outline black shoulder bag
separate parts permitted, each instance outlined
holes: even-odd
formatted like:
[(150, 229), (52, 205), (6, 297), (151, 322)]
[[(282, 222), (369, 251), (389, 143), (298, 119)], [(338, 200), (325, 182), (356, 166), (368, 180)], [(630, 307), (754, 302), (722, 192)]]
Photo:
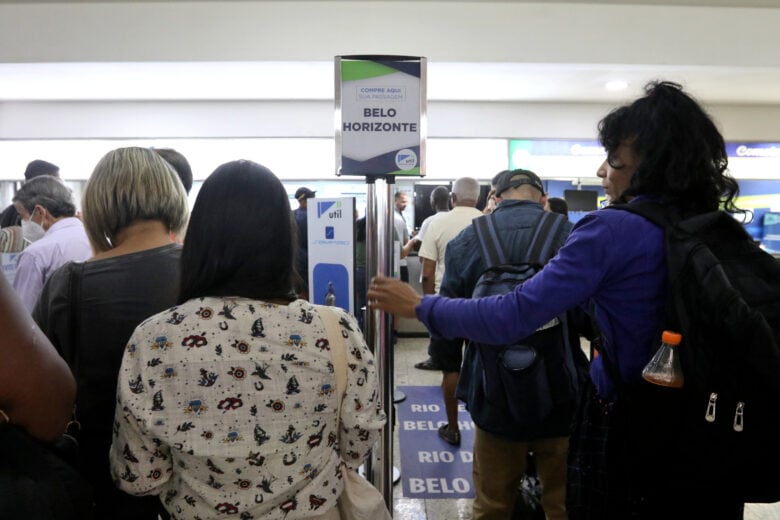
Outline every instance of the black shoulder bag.
[[(26, 520), (83, 520), (92, 518), (92, 489), (76, 468), (77, 440), (69, 433), (64, 433), (52, 443), (45, 443), (36, 439), (19, 426), (11, 423), (3, 412), (0, 416), (0, 518), (22, 518)], [(70, 433), (77, 423), (72, 420), (67, 427)], [(72, 273), (71, 282), (75, 281), (75, 269)]]

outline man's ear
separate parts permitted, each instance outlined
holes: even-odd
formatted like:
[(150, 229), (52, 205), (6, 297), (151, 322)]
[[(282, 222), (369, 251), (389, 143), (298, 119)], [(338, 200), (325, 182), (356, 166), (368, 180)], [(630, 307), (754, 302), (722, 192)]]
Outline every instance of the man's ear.
[(33, 212), (30, 213), (31, 216), (36, 213), (41, 216), (41, 220), (40, 224), (46, 231), (51, 226), (53, 222), (53, 218), (46, 208), (40, 204), (36, 204), (33, 209)]

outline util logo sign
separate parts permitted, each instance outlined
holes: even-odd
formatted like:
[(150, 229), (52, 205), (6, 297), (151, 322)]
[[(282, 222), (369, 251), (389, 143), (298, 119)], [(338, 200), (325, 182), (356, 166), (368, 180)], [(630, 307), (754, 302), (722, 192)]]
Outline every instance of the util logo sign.
[(342, 201), (321, 201), (317, 203), (317, 215), (319, 219), (325, 214), (327, 214), (328, 218), (334, 219), (338, 219), (342, 218)]

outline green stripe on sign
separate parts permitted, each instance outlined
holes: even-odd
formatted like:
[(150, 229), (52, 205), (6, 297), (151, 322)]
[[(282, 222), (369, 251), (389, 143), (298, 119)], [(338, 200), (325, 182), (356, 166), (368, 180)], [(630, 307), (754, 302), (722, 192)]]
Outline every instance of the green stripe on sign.
[(398, 170), (391, 172), (387, 173), (387, 175), (404, 176), (419, 176), (420, 174), (420, 170), (419, 166), (409, 170)]
[(341, 63), (342, 69), (342, 81), (348, 81), (364, 79), (392, 74), (399, 71), (390, 67), (370, 61), (345, 61)]

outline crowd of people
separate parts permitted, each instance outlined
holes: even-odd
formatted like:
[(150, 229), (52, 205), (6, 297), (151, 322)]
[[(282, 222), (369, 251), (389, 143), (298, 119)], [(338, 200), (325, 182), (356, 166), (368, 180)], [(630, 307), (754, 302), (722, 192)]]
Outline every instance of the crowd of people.
[[(91, 517), (112, 519), (207, 518), (234, 514), (242, 518), (338, 518), (337, 501), (344, 487), (344, 471), (357, 471), (385, 424), (374, 361), (354, 317), (339, 309), (311, 305), (296, 294), (296, 225), (283, 184), (269, 169), (248, 160), (222, 164), (203, 183), (190, 216), (187, 196), (193, 177), (185, 159), (174, 151), (132, 147), (113, 150), (100, 159), (85, 185), (78, 218), (69, 188), (52, 174), (27, 180), (13, 200), (23, 224), (31, 220), (44, 228), (21, 252), (20, 263), (56, 232), (62, 222), (71, 223), (84, 237), (85, 246), (69, 256), (65, 245), (53, 246), (46, 269), (40, 269), (35, 292), (13, 291), (4, 279), (0, 283), (3, 311), (2, 382), (0, 386), (0, 422), (14, 423), (44, 443), (52, 440), (77, 421), (78, 454), (73, 463), (92, 487)], [(346, 341), (347, 375), (343, 395), (337, 393), (329, 344)], [(84, 244), (72, 237), (62, 242), (69, 247)], [(246, 225), (254, 219), (275, 225)], [(335, 331), (325, 326), (328, 319), (338, 324)], [(2, 492), (1, 502), (14, 500)]]
[[(316, 194), (304, 187), (294, 194), (300, 208), (292, 212), (284, 185), (274, 173), (254, 161), (225, 162), (205, 179), (189, 215), (190, 166), (174, 149), (128, 148), (112, 149), (99, 160), (84, 189), (80, 213), (55, 164), (33, 160), (11, 206), (4, 211), (0, 246), (21, 253), (13, 288), (0, 278), (0, 328), (3, 336), (0, 369), (0, 422), (13, 423), (44, 443), (56, 438), (74, 418), (80, 426), (77, 466), (94, 490), (93, 518), (131, 519), (184, 518), (337, 518), (344, 471), (357, 470), (387, 422), (379, 398), (377, 369), (356, 317), (337, 308), (313, 305), (306, 301), (308, 270), (298, 251), (305, 246), (306, 201)], [(394, 213), (400, 250), (407, 254), (419, 241), (424, 296), (410, 288), (404, 264), (401, 279), (375, 277), (366, 291), (369, 307), (423, 322), (431, 334), (430, 362), (441, 371), (447, 421), (437, 434), (453, 446), (461, 443), (455, 414), (458, 398), (466, 401), (478, 427), (474, 447), (475, 519), (509, 518), (527, 456), (533, 453), (545, 491), (542, 502), (548, 518), (668, 518), (669, 503), (676, 503), (676, 518), (742, 518), (744, 503), (728, 486), (667, 485), (663, 467), (646, 466), (654, 430), (636, 408), (613, 406), (620, 387), (639, 382), (640, 372), (653, 353), (664, 306), (667, 276), (662, 230), (640, 216), (625, 211), (594, 211), (548, 238), (555, 256), (535, 275), (502, 297), (470, 298), (485, 265), (471, 220), (488, 217), (515, 257), (537, 240), (535, 224), (545, 210), (566, 214), (565, 200), (549, 198), (538, 175), (525, 169), (496, 174), (486, 211), (475, 210), (480, 184), (468, 176), (455, 181), (447, 205), (439, 189), (434, 206), (438, 212), (418, 238), (410, 237), (404, 219), (405, 193), (396, 194)], [(597, 126), (608, 157), (597, 173), (610, 202), (655, 199), (687, 217), (733, 204), (739, 187), (728, 174), (724, 140), (709, 116), (679, 85), (656, 81), (637, 101), (611, 111)], [(591, 360), (581, 384), (578, 411), (568, 405), (550, 420), (530, 429), (469, 400), (475, 359), (461, 356), (462, 343), (507, 345), (566, 320), (567, 311), (589, 311), (606, 353)], [(329, 344), (346, 340), (349, 371), (343, 401), (337, 393)], [(328, 334), (326, 322), (333, 317), (339, 323), (338, 338)], [(574, 337), (579, 331), (558, 327)]]

